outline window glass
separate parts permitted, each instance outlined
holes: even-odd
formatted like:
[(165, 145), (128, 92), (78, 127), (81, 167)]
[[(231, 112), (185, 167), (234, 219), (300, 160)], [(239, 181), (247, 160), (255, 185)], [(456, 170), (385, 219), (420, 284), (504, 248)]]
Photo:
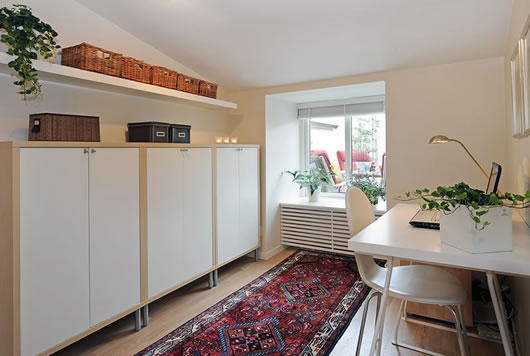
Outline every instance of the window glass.
[(310, 119), (310, 169), (320, 168), (337, 175), (331, 177), (334, 184), (334, 187), (323, 187), (322, 192), (345, 192), (345, 163), (344, 159), (346, 130), (345, 129), (345, 116), (337, 117), (315, 118)]
[(367, 115), (352, 116), (352, 131), (351, 135), (352, 145), (352, 174), (369, 174), (375, 177), (382, 177), (383, 173), (383, 162), (386, 151), (385, 124), (385, 115), (383, 113)]

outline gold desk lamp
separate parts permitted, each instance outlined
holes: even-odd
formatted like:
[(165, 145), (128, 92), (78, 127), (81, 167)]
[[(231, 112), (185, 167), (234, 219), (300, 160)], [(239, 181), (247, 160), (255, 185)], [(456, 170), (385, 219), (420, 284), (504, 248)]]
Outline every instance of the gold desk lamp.
[[(487, 179), (489, 179), (489, 175), (484, 169), (478, 162), (475, 158), (462, 142), (456, 139), (450, 138), (446, 136), (442, 135), (435, 135), (437, 136), (433, 136), (429, 141), (429, 144), (437, 144), (451, 142), (455, 142), (461, 145), (462, 147), (470, 157), (473, 161), (479, 168)], [(500, 189), (497, 189), (497, 194), (502, 195)]]

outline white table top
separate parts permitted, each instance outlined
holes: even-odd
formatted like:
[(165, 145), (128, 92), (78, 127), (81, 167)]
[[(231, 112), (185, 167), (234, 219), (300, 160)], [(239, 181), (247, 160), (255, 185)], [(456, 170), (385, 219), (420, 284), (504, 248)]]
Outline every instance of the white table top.
[(530, 229), (516, 212), (513, 215), (513, 252), (471, 254), (440, 242), (440, 231), (413, 227), (408, 223), (419, 208), (417, 204), (398, 204), (384, 215), (348, 241), (348, 249), (362, 253), (383, 256), (390, 256), (402, 259), (483, 271), (490, 271), (498, 273), (530, 277)]

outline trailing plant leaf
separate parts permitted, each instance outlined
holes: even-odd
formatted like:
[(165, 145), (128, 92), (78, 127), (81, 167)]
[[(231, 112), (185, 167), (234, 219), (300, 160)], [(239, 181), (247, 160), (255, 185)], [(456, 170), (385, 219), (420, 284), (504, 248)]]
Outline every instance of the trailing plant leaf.
[(19, 79), (13, 83), (19, 87), (19, 94), (23, 95), (25, 101), (28, 97), (37, 98), (41, 95), (41, 86), (38, 80), (37, 70), (33, 67), (32, 60), (38, 59), (39, 55), (44, 59), (47, 60), (55, 56), (56, 49), (61, 47), (54, 41), (58, 34), (49, 24), (45, 23), (33, 15), (31, 8), (25, 5), (16, 4), (11, 8), (4, 7), (0, 9), (0, 41), (8, 46), (7, 54), (14, 56), (16, 57), (8, 63), (9, 68), (15, 70)]
[(481, 230), (492, 223), (481, 219), (487, 216), (489, 209), (496, 207), (506, 207), (518, 209), (530, 208), (530, 191), (527, 191), (524, 195), (505, 192), (501, 195), (494, 193), (487, 194), (480, 190), (474, 189), (463, 183), (459, 183), (452, 186), (438, 186), (433, 192), (426, 188), (405, 193), (405, 198), (399, 196), (394, 198), (401, 201), (406, 201), (421, 200), (420, 207), (424, 210), (437, 210), (445, 214), (451, 214), (457, 209), (462, 206), (467, 208), (471, 218), (475, 223), (475, 228)]

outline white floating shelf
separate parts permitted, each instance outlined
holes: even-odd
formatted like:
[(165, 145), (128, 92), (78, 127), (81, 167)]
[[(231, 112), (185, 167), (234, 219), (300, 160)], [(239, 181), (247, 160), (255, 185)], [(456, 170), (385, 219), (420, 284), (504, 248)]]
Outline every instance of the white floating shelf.
[[(57, 64), (40, 61), (33, 61), (34, 67), (38, 70), (39, 80), (91, 88), (147, 97), (159, 96), (173, 98), (183, 102), (229, 109), (237, 109), (237, 104), (222, 100), (197, 95), (184, 92), (147, 84), (74, 68)], [(9, 68), (7, 64), (11, 61), (13, 57), (5, 53), (0, 53), (0, 73), (10, 74), (14, 75), (13, 70)]]

